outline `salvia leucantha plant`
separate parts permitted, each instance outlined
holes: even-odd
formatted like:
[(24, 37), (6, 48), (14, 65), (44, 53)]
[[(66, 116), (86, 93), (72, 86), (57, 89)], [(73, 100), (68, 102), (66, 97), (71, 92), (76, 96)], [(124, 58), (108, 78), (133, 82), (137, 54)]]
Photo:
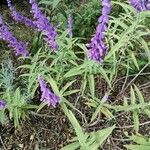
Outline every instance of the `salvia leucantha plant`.
[[(107, 31), (109, 18), (109, 14), (111, 10), (112, 6), (111, 5), (111, 1), (109, 0), (105, 0), (101, 2), (103, 7), (102, 10), (102, 14), (99, 18), (98, 21), (98, 25), (96, 29), (96, 32), (94, 36), (89, 44), (87, 44), (88, 52), (88, 56), (90, 60), (93, 60), (99, 63), (100, 62), (101, 64), (108, 50), (108, 46), (105, 41), (105, 32)], [(42, 31), (45, 36), (45, 40), (49, 43), (52, 48), (56, 49), (59, 47), (58, 46), (55, 40), (57, 34), (55, 30), (51, 25), (48, 20), (43, 14), (39, 8), (35, 0), (30, 0), (31, 7), (31, 11), (33, 14), (33, 20), (31, 20), (23, 16), (16, 11), (10, 0), (7, 0), (8, 4), (9, 7), (12, 12), (13, 18), (17, 21), (21, 22), (30, 27), (37, 28), (37, 30)], [(26, 46), (20, 46), (16, 40), (10, 33), (7, 28), (2, 21), (2, 17), (1, 20), (1, 32), (3, 36), (7, 34), (5, 34), (6, 30), (9, 34), (6, 35), (11, 35), (11, 38), (5, 37), (2, 38), (6, 41), (8, 41), (9, 45), (15, 49), (16, 50), (16, 54), (23, 54), (21, 55), (26, 56), (28, 55), (28, 53), (24, 47)], [(71, 38), (72, 36), (72, 18), (69, 14), (68, 21), (68, 33)], [(137, 10), (137, 1), (136, 4), (132, 2), (130, 2)], [(148, 1), (145, 5), (148, 10), (148, 8), (149, 4)], [(47, 101), (48, 105), (50, 105), (49, 98), (44, 98), (48, 100)], [(45, 89), (47, 90), (43, 90), (43, 88), (41, 88), (42, 93), (43, 91), (48, 91), (45, 85)], [(49, 92), (44, 92), (47, 94), (45, 95), (51, 95), (46, 93), (51, 93)], [(56, 99), (57, 103), (59, 101), (57, 97)], [(141, 9), (141, 11), (144, 10), (146, 9)], [(142, 3), (138, 3), (139, 5)], [(17, 49), (18, 47), (19, 49), (19, 50)], [(49, 97), (51, 97), (50, 96), (46, 96)], [(40, 84), (41, 86), (41, 81)], [(16, 45), (17, 43), (17, 47)]]
[[(140, 36), (145, 36), (143, 25), (139, 23), (139, 17), (143, 21), (140, 17), (141, 17), (143, 11), (145, 12), (150, 9), (150, 0), (128, 0), (128, 2), (131, 6), (125, 10), (129, 12), (129, 14), (119, 14), (119, 24), (113, 17), (113, 7), (116, 3), (110, 0), (102, 0), (102, 12), (100, 18), (99, 16), (95, 32), (91, 39), (87, 45), (76, 43), (78, 39), (74, 37), (73, 30), (74, 22), (72, 13), (68, 13), (67, 18), (68, 16), (67, 28), (64, 32), (59, 30), (51, 24), (40, 8), (35, 0), (29, 0), (29, 4), (31, 5), (31, 13), (34, 19), (30, 19), (18, 13), (10, 0), (7, 0), (8, 6), (15, 21), (20, 22), (26, 26), (42, 33), (44, 39), (52, 51), (57, 50), (56, 53), (46, 52), (42, 52), (43, 47), (39, 48), (38, 52), (33, 56), (29, 55), (26, 44), (23, 43), (18, 40), (3, 21), (2, 17), (0, 15), (0, 40), (5, 41), (10, 48), (14, 49), (16, 55), (24, 56), (26, 58), (19, 58), (29, 60), (24, 64), (16, 69), (23, 69), (19, 78), (24, 78), (28, 82), (27, 88), (29, 95), (26, 97), (21, 89), (21, 87), (12, 89), (7, 88), (7, 92), (4, 94), (0, 94), (0, 110), (3, 111), (0, 115), (5, 114), (5, 109), (9, 110), (9, 118), (14, 120), (15, 127), (19, 127), (20, 119), (25, 119), (28, 115), (27, 110), (34, 108), (40, 109), (46, 105), (55, 107), (56, 109), (58, 104), (62, 109), (75, 129), (76, 135), (77, 135), (71, 144), (65, 147), (64, 149), (69, 147), (73, 150), (78, 148), (83, 149), (98, 149), (102, 143), (111, 133), (114, 128), (114, 126), (105, 130), (89, 133), (84, 131), (76, 119), (72, 112), (68, 110), (67, 106), (76, 110), (76, 109), (67, 98), (75, 98), (71, 95), (78, 93), (82, 95), (84, 99), (88, 99), (87, 105), (96, 109), (92, 116), (91, 122), (96, 119), (99, 113), (103, 113), (107, 118), (112, 119), (114, 114), (110, 111), (112, 110), (116, 112), (124, 111), (126, 109), (134, 114), (133, 118), (135, 125), (135, 131), (139, 132), (139, 116), (137, 121), (137, 116), (142, 109), (149, 116), (149, 102), (148, 107), (136, 86), (135, 91), (131, 90), (131, 94), (132, 104), (128, 103), (121, 106), (115, 106), (113, 107), (106, 104), (109, 99), (110, 89), (107, 87), (107, 92), (100, 102), (96, 96), (98, 93), (95, 88), (95, 74), (100, 73), (102, 77), (106, 80), (110, 88), (113, 88), (113, 76), (116, 72), (118, 66), (126, 67), (128, 69), (132, 67), (127, 65), (130, 58), (124, 57), (125, 51), (120, 51), (123, 49), (133, 48), (133, 44), (135, 41), (139, 44), (141, 40), (143, 43), (143, 47), (147, 49), (147, 46)], [(38, 97), (42, 104), (38, 107), (28, 104), (27, 100), (35, 97), (38, 92)], [(78, 75), (79, 78), (83, 77), (83, 80), (81, 88), (72, 88), (72, 85), (76, 83), (77, 79), (72, 78)], [(83, 60), (82, 55), (83, 57), (83, 51), (72, 50), (76, 45), (85, 51), (87, 57)], [(134, 63), (139, 70), (138, 62), (132, 50), (131, 56)], [(122, 52), (123, 55), (120, 55), (119, 61), (124, 60), (117, 66), (118, 61), (117, 54)], [(121, 36), (124, 41), (124, 39), (128, 40), (123, 46), (122, 42), (118, 42)], [(137, 41), (132, 36), (132, 34), (140, 37), (140, 41)], [(117, 50), (112, 48), (115, 42), (119, 45)], [(141, 101), (140, 103), (136, 103), (136, 93)], [(82, 92), (89, 88), (89, 92), (87, 95)], [(97, 73), (94, 69), (93, 65), (94, 63), (98, 71)], [(137, 19), (132, 12), (138, 15)], [(112, 61), (108, 60), (109, 56), (111, 56)], [(134, 30), (138, 30), (137, 34), (135, 34)], [(125, 21), (129, 22), (127, 26)], [(121, 31), (121, 27), (125, 29)], [(110, 63), (108, 67), (106, 63)], [(130, 11), (131, 9), (136, 11)], [(133, 14), (129, 16), (131, 12)], [(117, 25), (117, 29), (113, 29), (116, 27)], [(117, 53), (112, 53), (113, 51)]]

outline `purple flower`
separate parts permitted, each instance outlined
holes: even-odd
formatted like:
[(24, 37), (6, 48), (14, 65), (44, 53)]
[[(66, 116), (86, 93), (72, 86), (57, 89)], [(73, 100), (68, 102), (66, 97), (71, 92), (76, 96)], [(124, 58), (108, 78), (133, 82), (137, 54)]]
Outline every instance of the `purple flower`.
[(4, 108), (5, 108), (6, 104), (7, 103), (2, 100), (0, 100), (0, 110)]
[(24, 16), (23, 16), (16, 11), (14, 7), (13, 5), (12, 7), (11, 0), (7, 0), (8, 5), (10, 10), (11, 10), (11, 13), (15, 21), (17, 21), (23, 23), (27, 26), (34, 28), (36, 27), (36, 26), (32, 20)]
[(37, 4), (35, 0), (30, 0), (30, 4), (32, 5), (31, 12), (33, 13), (34, 17), (34, 25), (35, 23), (39, 31), (41, 31), (44, 36), (44, 39), (52, 49), (58, 49), (58, 46), (56, 42), (56, 38), (57, 34), (54, 28), (49, 22), (47, 18), (43, 15)]
[(139, 11), (141, 11), (150, 10), (150, 1), (148, 0), (128, 0), (131, 5), (136, 9)]
[(3, 40), (7, 42), (9, 47), (13, 48), (16, 52), (16, 55), (28, 56), (29, 54), (27, 50), (26, 49), (26, 44), (23, 43), (18, 41), (8, 29), (7, 27), (3, 22), (1, 15), (0, 16), (0, 40)]
[(108, 16), (111, 10), (111, 5), (110, 0), (103, 0), (102, 3), (103, 8), (102, 9), (102, 16), (99, 17), (98, 21), (99, 23), (96, 29), (96, 32), (93, 38), (92, 38), (90, 43), (88, 44), (87, 45), (89, 52), (88, 50), (88, 55), (90, 59), (101, 63), (103, 60), (108, 49), (108, 48), (105, 43), (104, 41), (105, 39), (104, 33), (107, 31), (109, 18)]
[(28, 18), (23, 16), (17, 12), (14, 8), (11, 3), (11, 0), (7, 0), (8, 5), (10, 9), (12, 12), (13, 17), (15, 21), (21, 22), (28, 26), (35, 28), (42, 32), (43, 36), (44, 34), (44, 39), (52, 49), (58, 49), (58, 44), (56, 42), (56, 38), (57, 34), (54, 28), (49, 22), (47, 18), (43, 15), (40, 9), (39, 9), (37, 4), (35, 0), (30, 0), (30, 4), (32, 5), (31, 12), (32, 12), (34, 16), (34, 20), (33, 21)]
[(68, 20), (68, 34), (71, 39), (73, 35), (72, 31), (72, 28), (73, 20), (71, 15), (69, 15)]
[(49, 105), (47, 106), (53, 105), (55, 107), (57, 103), (61, 102), (60, 101), (60, 97), (51, 92), (49, 88), (47, 87), (46, 83), (42, 77), (40, 76), (38, 76), (38, 80), (40, 85), (41, 93), (42, 91), (41, 101), (45, 102)]

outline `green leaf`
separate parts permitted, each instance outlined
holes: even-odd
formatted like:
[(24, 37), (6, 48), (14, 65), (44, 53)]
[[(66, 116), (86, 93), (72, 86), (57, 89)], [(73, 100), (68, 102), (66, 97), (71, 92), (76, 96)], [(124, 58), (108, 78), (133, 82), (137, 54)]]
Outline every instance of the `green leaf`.
[(144, 109), (145, 114), (148, 115), (149, 119), (150, 117), (150, 110), (148, 109)]
[(134, 85), (134, 88), (137, 94), (139, 100), (141, 104), (144, 104), (144, 98), (142, 94), (136, 85)]
[(134, 105), (136, 104), (136, 100), (135, 93), (132, 86), (131, 87), (130, 93), (131, 97), (131, 104)]
[(75, 89), (75, 90), (66, 91), (63, 95), (63, 96), (67, 96), (78, 92), (81, 91), (79, 89)]
[(96, 97), (95, 96), (95, 86), (94, 75), (90, 74), (89, 76), (88, 74), (88, 78), (90, 91), (92, 98)]
[(138, 144), (149, 146), (150, 146), (150, 138), (145, 137), (140, 135), (134, 135), (130, 137), (132, 138), (131, 139)]
[(117, 111), (123, 111), (127, 112), (128, 111), (132, 111), (136, 109), (144, 108), (150, 106), (150, 103), (145, 103), (143, 104), (137, 104), (125, 106), (116, 106), (110, 107), (113, 109)]
[(84, 132), (82, 128), (78, 122), (74, 115), (71, 111), (67, 109), (66, 105), (62, 102), (61, 105), (64, 112), (67, 116), (73, 127), (75, 131), (78, 138), (78, 140), (80, 144), (80, 146), (84, 148), (84, 150), (88, 150), (88, 148), (89, 148), (87, 144), (86, 145), (87, 136)]
[(100, 66), (99, 69), (101, 74), (108, 84), (110, 88), (112, 88), (111, 85), (111, 83), (109, 79), (105, 70)]
[(3, 110), (0, 110), (0, 122), (1, 124), (5, 123), (5, 119), (7, 118), (5, 114), (5, 109), (1, 109)]
[(94, 113), (92, 114), (91, 121), (92, 123), (94, 121), (100, 112), (102, 107), (102, 104), (99, 104), (99, 105), (96, 109)]
[(78, 138), (79, 142), (84, 149), (85, 147), (85, 150), (88, 150), (88, 145), (86, 143), (86, 137), (82, 129), (74, 115), (70, 110), (69, 112), (68, 117), (72, 125), (73, 126)]
[(48, 104), (46, 103), (41, 103), (39, 106), (38, 110), (37, 108), (37, 113)]
[(147, 42), (142, 38), (140, 38), (139, 41), (142, 45), (145, 51), (147, 58), (148, 56), (149, 64), (150, 62), (150, 52)]
[(61, 0), (53, 0), (52, 5), (53, 5), (53, 9), (55, 9)]
[(60, 94), (59, 89), (55, 80), (49, 75), (50, 76), (47, 76), (45, 77), (47, 81), (48, 81), (52, 88), (54, 92), (58, 95)]
[(129, 52), (130, 55), (132, 59), (134, 64), (139, 71), (139, 66), (136, 58), (134, 53), (133, 52)]
[(61, 90), (61, 92), (60, 90), (61, 95), (73, 84), (76, 80), (77, 79), (74, 80), (67, 83), (66, 84)]
[(134, 127), (134, 128), (136, 132), (137, 134), (139, 130), (139, 123), (140, 125), (139, 120), (139, 116), (137, 111), (135, 110), (133, 113)]
[(52, 2), (49, 0), (42, 0), (38, 3), (40, 4), (51, 5), (52, 5)]
[(83, 74), (84, 72), (83, 66), (81, 65), (82, 66), (75, 67), (73, 68), (64, 75), (64, 78), (66, 78), (74, 76)]
[(113, 126), (105, 129), (99, 130), (100, 131), (90, 133), (90, 135), (89, 142), (91, 138), (94, 137), (95, 141), (92, 145), (91, 143), (90, 149), (93, 150), (97, 150), (108, 137), (112, 132), (114, 130), (115, 126), (116, 125)]
[(109, 110), (109, 109), (103, 106), (101, 109), (101, 112), (109, 119), (110, 119), (114, 116), (113, 115)]
[(86, 46), (84, 45), (86, 44), (76, 44), (83, 50), (84, 50), (85, 55), (86, 54), (88, 50)]
[(87, 78), (86, 80), (87, 73), (85, 73), (83, 79), (82, 79), (81, 92), (82, 97), (83, 96), (86, 89), (87, 83)]
[(150, 150), (150, 146), (140, 145), (125, 145), (125, 147), (129, 150)]

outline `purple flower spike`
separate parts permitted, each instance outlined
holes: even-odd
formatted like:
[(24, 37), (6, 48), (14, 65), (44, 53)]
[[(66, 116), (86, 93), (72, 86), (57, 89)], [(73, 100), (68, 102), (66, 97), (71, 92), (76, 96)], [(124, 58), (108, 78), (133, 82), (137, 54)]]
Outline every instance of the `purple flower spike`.
[(44, 34), (44, 39), (52, 49), (58, 49), (58, 44), (56, 42), (56, 38), (57, 34), (54, 28), (49, 22), (47, 18), (43, 15), (40, 9), (39, 9), (37, 4), (35, 0), (30, 0), (30, 4), (32, 5), (31, 12), (32, 12), (34, 16), (34, 20), (33, 21), (26, 17), (25, 17), (18, 13), (12, 5), (11, 2), (11, 0), (7, 0), (8, 5), (12, 13), (14, 20), (15, 20), (33, 28), (35, 28), (42, 32), (43, 36)]
[(150, 10), (150, 1), (148, 0), (128, 0), (130, 5), (131, 5), (136, 9), (141, 12), (141, 11)]
[(41, 97), (41, 101), (46, 102), (48, 105), (49, 107), (51, 105), (55, 107), (57, 103), (61, 102), (60, 101), (60, 97), (51, 92), (47, 86), (45, 81), (44, 80), (41, 76), (38, 76), (38, 79), (40, 86), (42, 94)]
[(68, 20), (68, 34), (71, 39), (73, 37), (72, 28), (73, 20), (71, 15), (69, 15)]
[(18, 41), (8, 29), (7, 27), (3, 22), (1, 15), (0, 16), (0, 40), (3, 40), (7, 42), (9, 47), (13, 48), (16, 52), (16, 55), (21, 55), (25, 57), (29, 55), (28, 51), (26, 49), (26, 44), (23, 43)]
[(2, 100), (0, 100), (0, 110), (5, 108), (6, 104), (7, 103)]
[(11, 3), (11, 0), (7, 0), (8, 6), (12, 13), (12, 15), (15, 21), (17, 21), (23, 23), (27, 26), (34, 28), (36, 27), (36, 26), (32, 20), (24, 16), (23, 16), (16, 11), (14, 7)]
[(102, 16), (99, 17), (98, 21), (99, 23), (96, 29), (96, 32), (93, 38), (92, 38), (90, 43), (88, 44), (87, 45), (89, 52), (88, 50), (88, 55), (90, 59), (101, 63), (103, 60), (105, 56), (108, 49), (108, 48), (105, 43), (104, 41), (105, 39), (104, 33), (107, 31), (109, 18), (108, 16), (111, 10), (111, 5), (110, 0), (103, 0), (102, 3), (103, 8), (102, 11)]
[(31, 12), (33, 13), (34, 17), (34, 22), (36, 25), (38, 29), (38, 30), (42, 32), (44, 36), (44, 39), (52, 49), (58, 49), (58, 46), (55, 40), (56, 40), (57, 33), (56, 32), (54, 28), (49, 22), (47, 18), (47, 17), (44, 16), (38, 6), (35, 0), (30, 0), (30, 4), (32, 5)]

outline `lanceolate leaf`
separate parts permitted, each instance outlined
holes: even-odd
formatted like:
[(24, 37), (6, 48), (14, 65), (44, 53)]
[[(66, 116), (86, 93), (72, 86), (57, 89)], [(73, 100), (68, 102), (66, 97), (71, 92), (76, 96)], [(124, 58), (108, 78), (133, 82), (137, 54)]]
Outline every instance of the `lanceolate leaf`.
[(93, 136), (95, 140), (93, 144), (90, 145), (90, 148), (93, 150), (97, 150), (102, 144), (109, 136), (112, 132), (115, 127), (116, 126), (113, 126), (111, 127), (97, 131), (98, 132), (94, 132), (90, 134), (90, 138), (93, 138)]
[(88, 74), (88, 78), (90, 90), (92, 97), (93, 99), (95, 96), (95, 86), (94, 75), (90, 74), (89, 76)]
[(126, 145), (125, 147), (129, 150), (150, 150), (150, 146), (138, 145)]
[(129, 138), (132, 140), (133, 140), (133, 142), (137, 143), (135, 144), (131, 145), (133, 144), (125, 145), (125, 147), (129, 150), (150, 150), (150, 138), (146, 138), (146, 137), (139, 135), (134, 135)]

